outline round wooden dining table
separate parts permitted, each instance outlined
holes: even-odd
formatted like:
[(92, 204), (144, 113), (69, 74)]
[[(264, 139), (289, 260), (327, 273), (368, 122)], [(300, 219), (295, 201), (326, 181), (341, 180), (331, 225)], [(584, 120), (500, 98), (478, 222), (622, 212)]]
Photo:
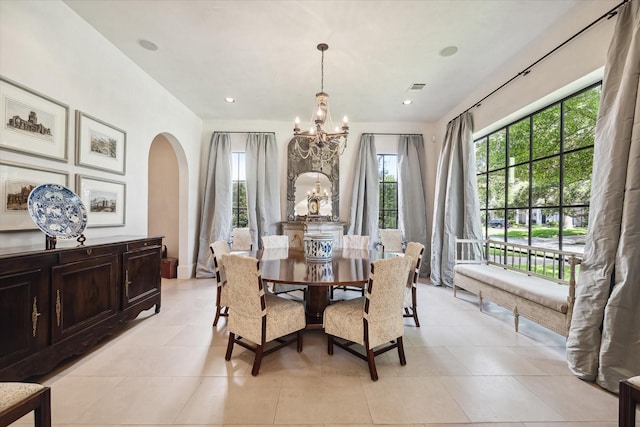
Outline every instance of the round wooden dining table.
[(260, 261), (260, 265), (263, 281), (286, 284), (307, 285), (305, 308), (308, 328), (322, 327), (323, 313), (329, 302), (330, 286), (364, 286), (368, 281), (371, 261), (384, 255), (376, 251), (345, 249), (333, 249), (333, 256), (325, 261), (308, 260), (303, 249), (288, 249), (269, 249), (257, 252), (256, 256)]

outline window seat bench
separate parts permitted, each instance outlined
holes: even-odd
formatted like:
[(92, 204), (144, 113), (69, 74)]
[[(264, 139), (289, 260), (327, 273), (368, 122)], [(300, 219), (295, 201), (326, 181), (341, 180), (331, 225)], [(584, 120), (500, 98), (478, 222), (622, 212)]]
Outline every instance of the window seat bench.
[(519, 315), (524, 317), (566, 337), (569, 331), (575, 297), (576, 275), (576, 267), (580, 262), (580, 254), (551, 249), (491, 240), (456, 239), (456, 260), (453, 285), (454, 297), (458, 288), (464, 289), (478, 296), (480, 310), (482, 310), (482, 300), (489, 300), (513, 312), (515, 330), (518, 331)]

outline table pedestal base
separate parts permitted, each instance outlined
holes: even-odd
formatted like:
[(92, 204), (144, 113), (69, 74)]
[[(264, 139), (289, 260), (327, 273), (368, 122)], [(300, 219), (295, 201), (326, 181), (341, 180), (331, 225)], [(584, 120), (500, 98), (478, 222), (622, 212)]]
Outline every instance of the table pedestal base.
[(322, 328), (324, 309), (329, 305), (329, 286), (307, 286), (307, 296), (305, 311), (306, 311), (307, 325), (308, 328)]

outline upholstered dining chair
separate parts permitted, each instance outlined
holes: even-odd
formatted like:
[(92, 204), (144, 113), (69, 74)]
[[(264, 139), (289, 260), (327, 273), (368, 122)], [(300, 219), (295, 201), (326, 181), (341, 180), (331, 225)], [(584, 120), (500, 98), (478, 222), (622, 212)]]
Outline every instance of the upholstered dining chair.
[[(324, 310), (323, 326), (327, 335), (328, 354), (333, 355), (335, 345), (368, 362), (371, 379), (375, 382), (378, 378), (375, 362), (376, 356), (393, 349), (397, 349), (401, 365), (406, 365), (406, 361), (402, 339), (404, 330), (402, 310), (404, 290), (409, 272), (414, 263), (411, 257), (397, 257), (372, 261), (365, 297), (334, 303)], [(351, 347), (354, 343), (364, 346), (365, 355)]]
[[(297, 351), (301, 353), (303, 346), (303, 339), (302, 332), (306, 325), (304, 306), (298, 302), (265, 293), (258, 260), (252, 257), (230, 254), (224, 254), (222, 259), (227, 279), (229, 306), (229, 316), (228, 325), (229, 337), (225, 360), (230, 361), (235, 343), (255, 353), (252, 371), (253, 376), (258, 375), (261, 363), (263, 357), (290, 344), (297, 342)], [(278, 345), (265, 349), (266, 344), (274, 340), (278, 341)], [(282, 338), (295, 333), (292, 338)]]
[(249, 228), (233, 228), (231, 235), (231, 251), (252, 251), (253, 247), (251, 233)]
[[(342, 247), (343, 251), (348, 250), (357, 250), (368, 251), (369, 247), (369, 236), (357, 235), (343, 235), (342, 238)], [(333, 300), (334, 298), (334, 290), (339, 289), (345, 291), (353, 291), (358, 292), (364, 297), (364, 288), (357, 287), (343, 286), (332, 286), (330, 289), (330, 299)]]
[(210, 249), (212, 253), (214, 265), (214, 271), (216, 279), (217, 288), (216, 293), (216, 300), (215, 315), (213, 323), (213, 326), (217, 326), (218, 321), (221, 316), (228, 317), (228, 295), (224, 270), (221, 264), (222, 262), (221, 258), (223, 254), (227, 254), (230, 252), (228, 242), (220, 240), (215, 242), (210, 245)]
[(414, 319), (416, 327), (420, 327), (417, 310), (417, 283), (421, 266), (425, 246), (417, 242), (408, 242), (405, 252), (405, 257), (411, 257), (413, 261), (413, 268), (410, 270), (404, 293), (404, 317), (410, 317)]
[[(289, 240), (287, 235), (268, 235), (262, 237), (263, 256), (265, 255), (269, 258), (269, 252), (273, 251), (277, 252), (281, 252), (284, 250), (288, 250), (289, 246)], [(277, 283), (273, 283), (272, 292), (274, 294), (290, 293), (296, 291), (301, 291), (303, 294), (302, 300), (304, 300), (306, 295), (306, 287), (294, 285)]]
[(34, 413), (34, 425), (37, 427), (51, 427), (51, 392), (50, 387), (41, 385), (36, 383), (12, 382), (0, 382), (0, 426), (8, 426), (33, 411)]
[(383, 252), (393, 252), (402, 253), (404, 250), (404, 246), (403, 235), (402, 230), (396, 229), (379, 229), (379, 243)]
[(640, 376), (637, 376), (619, 381), (619, 418), (618, 427), (636, 427), (636, 408), (639, 403), (640, 405)]

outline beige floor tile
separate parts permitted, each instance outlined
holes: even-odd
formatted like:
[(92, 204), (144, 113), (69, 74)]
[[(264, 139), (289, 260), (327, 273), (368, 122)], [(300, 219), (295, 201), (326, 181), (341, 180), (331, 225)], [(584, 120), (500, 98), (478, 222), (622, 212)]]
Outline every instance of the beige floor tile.
[(443, 377), (439, 378), (449, 393), (464, 411), (472, 422), (507, 422), (530, 421), (563, 421), (562, 416), (511, 376), (472, 376), (466, 377), (461, 376), (457, 377)]
[(618, 427), (618, 422), (597, 422), (599, 421), (591, 422), (583, 422), (553, 422), (531, 423), (524, 423), (524, 427)]
[(66, 376), (52, 383), (51, 404), (52, 418), (56, 424), (75, 423), (80, 416), (83, 408), (87, 408), (100, 401), (113, 392), (114, 388), (125, 378), (121, 377), (76, 377)]
[(532, 377), (516, 377), (517, 381), (521, 383), (562, 416), (564, 421), (616, 421), (618, 417), (618, 399), (616, 395), (602, 391), (598, 386), (581, 380), (573, 376), (544, 377), (534, 376)]
[(455, 359), (472, 375), (542, 375), (544, 372), (517, 354), (509, 347), (448, 347), (448, 349)]
[(457, 360), (449, 349), (445, 347), (406, 347), (405, 351), (407, 363), (402, 369), (398, 370), (398, 376), (405, 377), (444, 376), (465, 375), (471, 375), (470, 371)]
[(95, 403), (84, 408), (76, 419), (75, 423), (88, 425), (97, 424), (160, 424), (173, 423), (184, 406), (194, 393), (201, 381), (199, 377), (187, 377), (183, 378), (171, 377), (147, 377), (145, 378), (127, 378), (119, 382), (110, 393)]
[(428, 378), (381, 378), (375, 382), (363, 382), (365, 392), (374, 424), (411, 423), (429, 423), (440, 422), (445, 423), (470, 421), (460, 407), (435, 376)]
[(204, 378), (179, 414), (175, 419), (175, 424), (273, 424), (279, 395), (281, 388), (282, 379), (277, 377), (237, 377), (230, 381), (225, 378)]
[(324, 424), (346, 423), (353, 424), (371, 424), (372, 420), (369, 407), (363, 389), (363, 382), (360, 378), (335, 376), (325, 376), (321, 377), (284, 377), (279, 397), (274, 424), (302, 424), (307, 421)]

